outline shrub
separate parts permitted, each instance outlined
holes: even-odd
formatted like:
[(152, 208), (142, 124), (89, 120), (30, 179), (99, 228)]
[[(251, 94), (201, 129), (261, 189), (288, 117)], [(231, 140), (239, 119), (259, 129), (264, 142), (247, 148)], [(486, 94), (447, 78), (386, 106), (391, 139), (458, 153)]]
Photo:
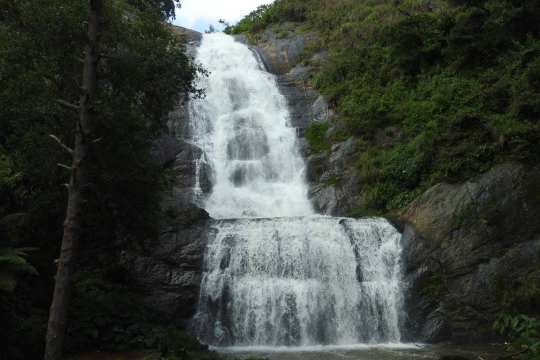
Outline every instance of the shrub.
[(508, 351), (517, 352), (514, 356), (523, 359), (538, 359), (540, 356), (540, 321), (535, 318), (524, 315), (519, 315), (499, 314), (493, 326), (494, 329), (501, 335), (507, 336), (511, 341), (508, 347)]
[(305, 133), (305, 137), (312, 151), (317, 152), (324, 152), (330, 150), (330, 144), (326, 138), (326, 134), (328, 130), (330, 125), (325, 122), (323, 123), (313, 123), (306, 129)]

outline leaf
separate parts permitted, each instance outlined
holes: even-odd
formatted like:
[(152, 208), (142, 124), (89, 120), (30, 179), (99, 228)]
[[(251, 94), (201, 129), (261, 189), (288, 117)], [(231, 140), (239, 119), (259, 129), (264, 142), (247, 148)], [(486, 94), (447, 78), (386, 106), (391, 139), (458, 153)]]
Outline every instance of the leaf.
[(5, 272), (0, 272), (0, 291), (11, 293), (15, 290), (16, 285), (16, 281), (13, 275), (9, 273)]
[(5, 248), (0, 250), (0, 270), (7, 272), (21, 273), (25, 273), (33, 275), (38, 275), (38, 273), (34, 266), (33, 266), (23, 257), (26, 256), (26, 252), (32, 250), (32, 248), (23, 248), (15, 249)]

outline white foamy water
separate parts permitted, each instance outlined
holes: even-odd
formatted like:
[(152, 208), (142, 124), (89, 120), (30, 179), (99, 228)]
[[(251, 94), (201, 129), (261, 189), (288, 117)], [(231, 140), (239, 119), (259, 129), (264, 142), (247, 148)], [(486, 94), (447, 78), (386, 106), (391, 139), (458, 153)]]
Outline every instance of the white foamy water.
[(249, 48), (237, 42), (232, 37), (219, 33), (204, 36), (196, 58), (210, 73), (208, 77), (201, 79), (200, 87), (206, 89), (206, 98), (191, 102), (191, 121), (193, 142), (204, 150), (214, 171), (215, 180), (212, 195), (206, 200), (205, 208), (213, 218), (278, 217), (308, 215), (314, 213), (307, 198), (307, 187), (304, 180), (304, 163), (297, 149), (295, 129), (289, 126), (289, 115), (286, 100), (279, 92), (275, 78), (265, 71)]
[(315, 216), (298, 218), (223, 220), (216, 223), (217, 236), (208, 249), (198, 317), (199, 334), (210, 343), (220, 345), (271, 345), (304, 346), (320, 344), (341, 344), (399, 342), (400, 262), (400, 235), (385, 219), (366, 219), (358, 220)]
[(222, 34), (205, 35), (196, 58), (211, 74), (198, 85), (206, 90), (206, 98), (192, 101), (190, 117), (193, 143), (202, 148), (213, 171), (213, 188), (203, 205), (215, 220), (211, 226), (197, 316), (193, 319), (196, 330), (202, 340), (212, 345), (242, 347), (287, 347), (350, 346), (354, 344), (399, 343), (401, 338), (399, 326), (401, 314), (401, 234), (385, 219), (356, 219), (336, 218), (315, 215), (307, 196), (307, 186), (304, 180), (304, 163), (297, 149), (295, 129), (289, 126), (289, 113), (285, 98), (280, 94), (275, 78), (266, 72), (258, 57), (247, 47)]
[(289, 347), (283, 346), (249, 346), (211, 347), (211, 350), (217, 351), (221, 353), (272, 353), (276, 352), (281, 353), (302, 353), (321, 352), (350, 351), (361, 350), (384, 349), (407, 350), (415, 350), (422, 349), (426, 346), (424, 344), (410, 343), (387, 343), (383, 344), (361, 344), (339, 345), (324, 345), (302, 346)]

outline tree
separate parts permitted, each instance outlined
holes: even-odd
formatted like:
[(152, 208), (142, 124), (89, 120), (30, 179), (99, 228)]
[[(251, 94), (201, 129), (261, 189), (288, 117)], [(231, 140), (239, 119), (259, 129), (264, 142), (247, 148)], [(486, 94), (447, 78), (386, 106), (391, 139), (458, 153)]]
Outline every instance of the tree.
[[(14, 335), (2, 338), (0, 356), (15, 360), (43, 358), (47, 321), (57, 268), (53, 261), (57, 258), (62, 240), (68, 193), (62, 184), (69, 183), (72, 155), (51, 138), (50, 133), (68, 148), (74, 149), (75, 125), (79, 120), (79, 110), (75, 111), (81, 92), (84, 49), (86, 43), (89, 1), (73, 0), (50, 0), (41, 4), (40, 11), (35, 12), (35, 0), (0, 0), (0, 173), (0, 219), (13, 214), (25, 214), (28, 224), (24, 237), (14, 238), (13, 247), (40, 248), (31, 258), (40, 275), (20, 277), (16, 294), (0, 297), (0, 318), (12, 318), (1, 330)], [(192, 81), (197, 69), (192, 64), (182, 43), (165, 23), (157, 1), (139, 1), (140, 6), (134, 6), (131, 0), (103, 0), (103, 21), (100, 40), (99, 89), (91, 110), (100, 115), (93, 118), (92, 138), (101, 140), (91, 147), (88, 173), (90, 185), (84, 188), (84, 212), (80, 245), (75, 272), (80, 275), (92, 266), (113, 266), (119, 252), (155, 235), (158, 231), (162, 190), (168, 183), (169, 174), (152, 157), (153, 142), (167, 130), (168, 113), (174, 109), (180, 97), (194, 91)], [(71, 301), (64, 351), (90, 351), (96, 348), (77, 348), (80, 334), (70, 332), (71, 326), (77, 324), (78, 314), (71, 311), (81, 297), (94, 295), (78, 293), (78, 298)], [(97, 251), (108, 256), (98, 264), (86, 253)], [(69, 164), (60, 168), (57, 163)], [(62, 106), (57, 99), (65, 99)]]
[(92, 142), (92, 118), (94, 114), (93, 103), (96, 97), (97, 87), (97, 76), (99, 57), (99, 40), (102, 17), (103, 5), (102, 0), (90, 0), (88, 24), (88, 42), (85, 48), (85, 54), (83, 72), (82, 93), (77, 107), (66, 103), (65, 106), (77, 108), (79, 112), (79, 118), (75, 125), (75, 144), (73, 150), (66, 146), (59, 139), (54, 137), (62, 147), (72, 154), (72, 160), (70, 180), (68, 187), (68, 201), (60, 256), (59, 258), (52, 303), (50, 310), (46, 341), (45, 360), (61, 360), (67, 320), (67, 313), (70, 297), (71, 278), (73, 273), (81, 236), (82, 218), (82, 211), (84, 200), (84, 192), (89, 183), (88, 164), (90, 147)]

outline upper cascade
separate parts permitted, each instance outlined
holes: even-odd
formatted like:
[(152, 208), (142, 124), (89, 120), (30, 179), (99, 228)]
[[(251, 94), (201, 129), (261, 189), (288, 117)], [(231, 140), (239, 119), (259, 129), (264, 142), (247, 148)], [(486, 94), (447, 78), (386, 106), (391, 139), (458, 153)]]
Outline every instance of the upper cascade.
[(205, 98), (195, 99), (190, 104), (191, 133), (192, 141), (204, 151), (205, 159), (213, 169), (213, 190), (203, 206), (216, 219), (302, 216), (314, 214), (307, 196), (308, 189), (305, 180), (305, 166), (297, 147), (295, 129), (289, 126), (289, 113), (286, 100), (280, 93), (274, 76), (266, 72), (262, 63), (248, 47), (235, 41), (233, 37), (220, 33), (204, 35), (195, 60), (209, 72), (208, 76), (200, 78), (198, 86), (206, 91)]

